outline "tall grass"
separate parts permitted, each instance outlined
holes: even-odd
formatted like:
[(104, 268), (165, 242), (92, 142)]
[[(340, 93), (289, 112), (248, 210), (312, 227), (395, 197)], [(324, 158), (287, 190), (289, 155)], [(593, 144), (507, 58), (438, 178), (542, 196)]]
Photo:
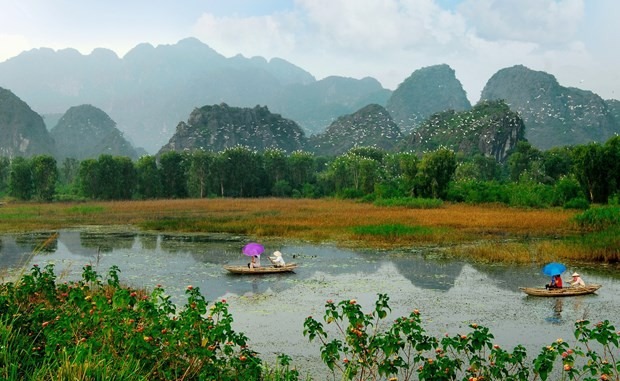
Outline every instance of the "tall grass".
[(389, 198), (387, 199), (378, 199), (373, 202), (374, 205), (381, 207), (402, 207), (416, 209), (425, 209), (438, 208), (443, 205), (443, 201), (439, 199), (417, 198)]
[[(269, 237), (306, 240), (313, 242), (329, 241), (348, 246), (395, 248), (420, 244), (441, 245), (465, 244), (482, 240), (494, 241), (527, 237), (533, 238), (564, 237), (579, 234), (579, 227), (570, 220), (578, 211), (555, 209), (520, 209), (491, 204), (477, 205), (443, 203), (442, 207), (421, 209), (392, 204), (388, 207), (348, 200), (328, 199), (196, 199), (74, 203), (24, 204), (8, 203), (0, 209), (0, 232), (40, 230), (89, 225), (123, 226), (132, 225), (146, 230), (240, 234), (263, 238)], [(400, 234), (396, 241), (383, 234), (359, 234), (367, 225), (432, 229), (432, 234)], [(10, 221), (3, 217), (14, 216)], [(29, 214), (22, 213), (26, 207)]]

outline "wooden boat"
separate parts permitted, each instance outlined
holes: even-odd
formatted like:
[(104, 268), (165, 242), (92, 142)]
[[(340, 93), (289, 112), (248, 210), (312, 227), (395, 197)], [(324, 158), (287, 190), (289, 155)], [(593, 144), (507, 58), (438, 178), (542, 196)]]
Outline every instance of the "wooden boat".
[(532, 288), (530, 287), (520, 287), (520, 289), (527, 294), (533, 296), (554, 297), (575, 296), (582, 295), (591, 294), (598, 290), (602, 286), (597, 284), (592, 284), (582, 287), (570, 287), (554, 289), (547, 289), (543, 287)]
[(295, 263), (289, 263), (284, 266), (279, 267), (271, 266), (263, 266), (250, 269), (247, 265), (224, 265), (223, 267), (228, 271), (235, 274), (264, 274), (277, 273), (292, 272), (299, 266)]

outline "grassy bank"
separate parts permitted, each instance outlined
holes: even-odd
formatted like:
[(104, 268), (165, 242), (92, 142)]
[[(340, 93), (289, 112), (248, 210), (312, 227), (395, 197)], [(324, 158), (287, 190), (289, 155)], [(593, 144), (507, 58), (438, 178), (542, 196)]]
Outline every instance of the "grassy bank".
[(574, 221), (577, 211), (554, 209), (519, 209), (496, 205), (444, 204), (436, 208), (413, 209), (407, 206), (382, 206), (345, 200), (270, 199), (219, 199), (65, 203), (8, 203), (0, 207), (0, 232), (14, 232), (64, 228), (88, 225), (132, 225), (145, 230), (187, 232), (231, 233), (262, 238), (283, 238), (304, 240), (314, 242), (335, 242), (344, 246), (359, 246), (387, 249), (428, 246), (445, 248), (447, 253), (489, 261), (527, 262), (566, 259), (615, 261), (618, 257), (618, 248), (600, 247), (601, 239), (587, 240), (594, 234), (611, 235), (604, 232), (587, 232)]

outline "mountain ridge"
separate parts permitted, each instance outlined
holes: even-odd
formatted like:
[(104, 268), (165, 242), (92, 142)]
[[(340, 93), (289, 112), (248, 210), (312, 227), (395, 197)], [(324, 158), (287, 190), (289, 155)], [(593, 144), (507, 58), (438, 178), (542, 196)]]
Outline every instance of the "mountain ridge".
[[(379, 81), (371, 77), (359, 79), (336, 76), (329, 76), (319, 80), (303, 69), (280, 58), (265, 59), (259, 56), (247, 58), (240, 55), (227, 58), (196, 38), (186, 38), (174, 44), (152, 46), (147, 43), (138, 44), (121, 58), (109, 49), (97, 48), (86, 56), (72, 48), (57, 50), (42, 48), (27, 51), (0, 64), (0, 85), (10, 89), (41, 115), (63, 114), (71, 107), (84, 104), (94, 105), (108, 114), (128, 141), (151, 152), (158, 152), (175, 134), (176, 126), (197, 108), (224, 103), (241, 108), (250, 108), (260, 105), (297, 123), (307, 135), (321, 135), (340, 117), (354, 114), (370, 104), (385, 107), (404, 134), (411, 133), (433, 114), (447, 110), (464, 111), (472, 108), (465, 92), (453, 69), (447, 64), (434, 65), (415, 70), (393, 91), (384, 88)], [(537, 148), (602, 140), (620, 130), (619, 103), (613, 100), (605, 101), (593, 93), (575, 88), (562, 87), (552, 75), (544, 72), (536, 72), (521, 65), (515, 65), (527, 73), (534, 73), (531, 81), (524, 75), (507, 87), (512, 90), (492, 91), (498, 76), (511, 68), (502, 69), (489, 79), (480, 101), (502, 99), (523, 116), (527, 136)], [(532, 110), (528, 110), (537, 95), (535, 86), (542, 83), (544, 88), (564, 96), (559, 100), (546, 97)], [(560, 102), (554, 107), (555, 119), (538, 121), (539, 112), (553, 101)], [(558, 127), (560, 119), (578, 118), (586, 128)], [(577, 111), (586, 108), (603, 110), (598, 119)], [(561, 135), (568, 135), (571, 139), (557, 139)], [(511, 99), (520, 93), (522, 99)]]

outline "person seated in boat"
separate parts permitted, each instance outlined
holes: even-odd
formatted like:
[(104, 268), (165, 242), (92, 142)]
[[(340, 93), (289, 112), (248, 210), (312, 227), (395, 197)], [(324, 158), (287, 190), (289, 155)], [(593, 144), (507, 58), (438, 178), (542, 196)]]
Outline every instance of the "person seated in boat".
[(559, 274), (557, 275), (552, 276), (551, 281), (549, 284), (545, 285), (545, 288), (548, 289), (553, 289), (562, 288), (563, 286), (562, 280), (560, 275)]
[(577, 272), (574, 272), (572, 275), (572, 279), (570, 283), (571, 287), (584, 287), (586, 286), (584, 281)]
[(276, 251), (273, 253), (273, 257), (268, 257), (269, 259), (275, 267), (281, 267), (285, 266), (285, 262), (280, 251)]
[(248, 268), (253, 269), (253, 268), (257, 268), (261, 266), (260, 263), (260, 256), (252, 256), (251, 259), (250, 263), (248, 264)]

